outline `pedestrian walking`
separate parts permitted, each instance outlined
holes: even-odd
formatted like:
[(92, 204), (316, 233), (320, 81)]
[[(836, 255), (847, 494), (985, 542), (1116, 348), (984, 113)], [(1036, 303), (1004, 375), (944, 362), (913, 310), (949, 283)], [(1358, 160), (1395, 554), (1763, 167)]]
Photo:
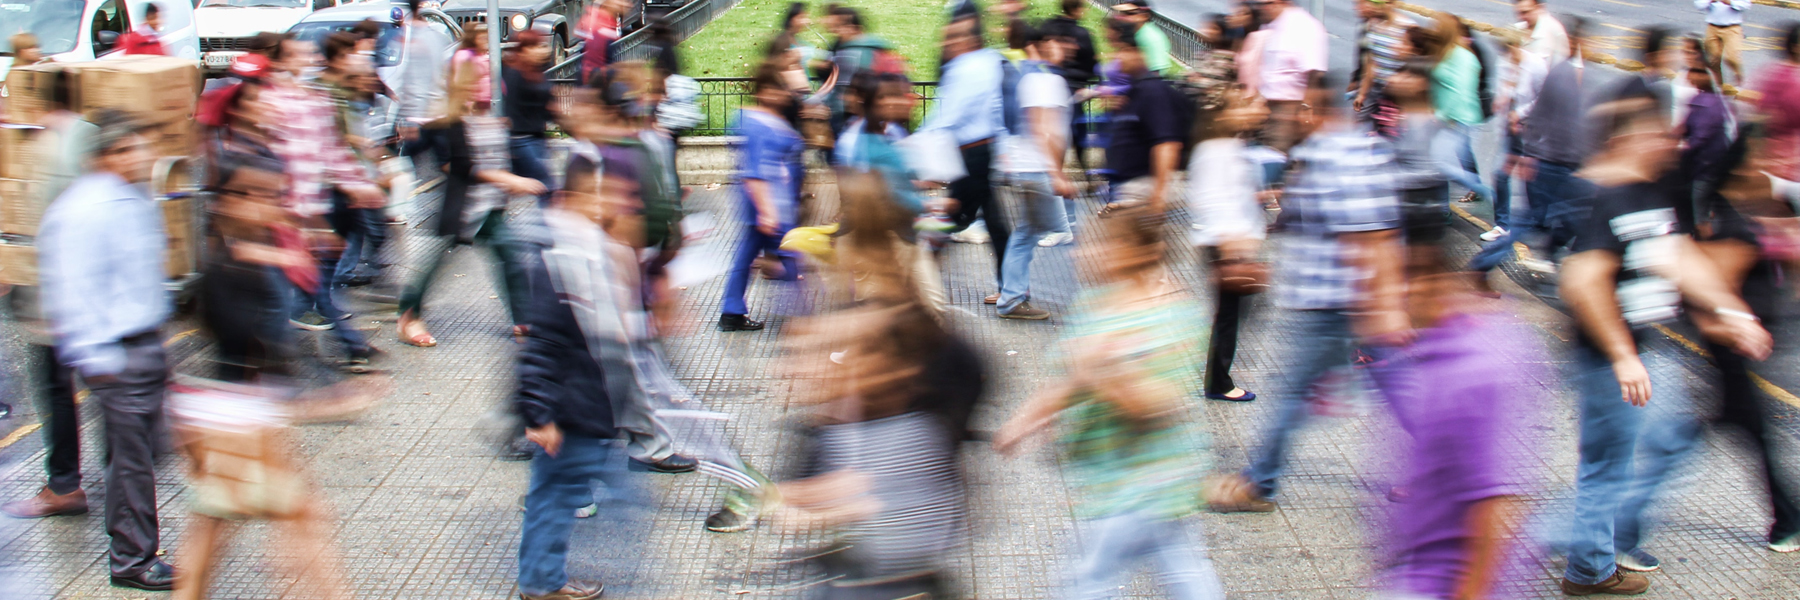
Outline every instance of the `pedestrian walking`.
[(824, 106), (830, 109), (833, 136), (841, 135), (849, 116), (846, 105), (853, 94), (850, 86), (857, 73), (867, 70), (882, 72), (898, 72), (893, 63), (896, 57), (889, 42), (867, 31), (868, 25), (860, 11), (852, 7), (840, 6), (828, 11), (828, 28), (835, 36), (836, 40), (831, 51), (831, 58), (835, 71), (835, 79), (830, 94), (824, 99)]
[(602, 77), (615, 58), (612, 44), (624, 35), (622, 20), (631, 7), (629, 0), (604, 0), (589, 4), (576, 26), (576, 35), (585, 41), (581, 69), (581, 82), (592, 86), (597, 77)]
[(1014, 21), (1027, 30), (1023, 35), (1027, 59), (1018, 65), (1021, 76), (1013, 93), (1018, 103), (1020, 129), (1006, 136), (1001, 169), (1010, 184), (1009, 203), (1004, 212), (1017, 216), (1002, 266), (1000, 293), (996, 306), (999, 317), (1011, 319), (1040, 320), (1049, 318), (1050, 312), (1030, 305), (1030, 266), (1040, 239), (1069, 222), (1063, 211), (1063, 198), (1075, 195), (1075, 189), (1064, 173), (1063, 162), (1067, 148), (1068, 98), (1066, 81), (1054, 73), (1050, 65), (1062, 63), (1063, 45), (1052, 39), (1041, 29)]
[(1152, 23), (1152, 9), (1149, 0), (1130, 0), (1113, 5), (1113, 13), (1117, 21), (1129, 23), (1133, 32), (1131, 38), (1142, 51), (1147, 69), (1172, 79), (1179, 77), (1180, 72), (1170, 50), (1170, 43), (1167, 36), (1160, 27)]
[(1572, 44), (1569, 32), (1560, 18), (1548, 10), (1546, 3), (1541, 0), (1515, 0), (1513, 6), (1522, 25), (1521, 29), (1527, 29), (1529, 34), (1525, 49), (1543, 59), (1548, 66), (1559, 64), (1578, 54)]
[(1016, 455), (1024, 438), (1063, 421), (1068, 432), (1057, 444), (1070, 455), (1079, 495), (1077, 513), (1083, 521), (1083, 548), (1068, 585), (1070, 598), (1106, 598), (1114, 596), (1121, 580), (1143, 561), (1151, 561), (1169, 596), (1183, 599), (1224, 598), (1224, 589), (1188, 517), (1198, 510), (1201, 447), (1187, 440), (1206, 438), (1187, 414), (1185, 381), (1196, 366), (1206, 333), (1191, 317), (1199, 309), (1182, 294), (1159, 283), (1166, 245), (1160, 238), (1162, 215), (1146, 206), (1113, 206), (1102, 214), (1106, 284), (1084, 292), (1064, 343), (1069, 358), (1068, 376), (1039, 390), (995, 433), (995, 449)]
[(1479, 237), (1484, 242), (1491, 242), (1500, 238), (1512, 229), (1513, 179), (1518, 175), (1520, 161), (1523, 156), (1522, 134), (1524, 121), (1531, 113), (1546, 77), (1548, 66), (1542, 57), (1526, 50), (1524, 42), (1516, 38), (1506, 38), (1505, 43), (1506, 58), (1502, 71), (1500, 102), (1497, 112), (1503, 119), (1500, 130), (1502, 138), (1503, 157), (1501, 166), (1493, 172), (1494, 208), (1494, 226)]
[(1404, 340), (1408, 333), (1407, 321), (1400, 307), (1399, 230), (1401, 219), (1393, 151), (1383, 142), (1355, 123), (1342, 103), (1342, 87), (1319, 79), (1312, 84), (1304, 101), (1312, 107), (1296, 122), (1305, 140), (1291, 151), (1292, 161), (1305, 167), (1291, 175), (1284, 202), (1299, 214), (1287, 227), (1291, 234), (1282, 244), (1277, 300), (1293, 320), (1292, 330), (1306, 342), (1293, 350), (1279, 396), (1278, 414), (1244, 473), (1221, 478), (1207, 494), (1213, 511), (1274, 511), (1273, 494), (1286, 462), (1290, 440), (1304, 424), (1308, 414), (1307, 397), (1311, 387), (1333, 369), (1347, 368), (1359, 336), (1374, 341)]
[(102, 412), (109, 451), (106, 466), (106, 528), (110, 537), (109, 566), (112, 585), (155, 591), (172, 589), (174, 570), (160, 558), (154, 455), (168, 369), (160, 328), (173, 310), (164, 285), (166, 243), (161, 210), (135, 185), (148, 181), (153, 160), (140, 123), (122, 112), (105, 109), (94, 116), (93, 155), (86, 173), (77, 179), (46, 209), (36, 239), (43, 290), (43, 306), (55, 340), (57, 357), (79, 375)]
[(1723, 83), (1725, 79), (1725, 67), (1730, 67), (1738, 86), (1743, 85), (1744, 75), (1741, 54), (1744, 41), (1743, 24), (1744, 14), (1753, 3), (1749, 0), (1694, 0), (1695, 9), (1706, 14), (1706, 28), (1704, 42), (1710, 68)]
[(1387, 101), (1384, 93), (1389, 77), (1399, 69), (1412, 50), (1407, 38), (1408, 30), (1418, 26), (1413, 20), (1397, 11), (1388, 0), (1360, 0), (1358, 5), (1362, 23), (1362, 35), (1359, 47), (1360, 55), (1359, 77), (1352, 106), (1360, 117), (1373, 121), (1377, 131), (1391, 137), (1393, 129), (1393, 114), (1398, 110), (1392, 102)]
[(1440, 12), (1436, 14), (1434, 26), (1430, 29), (1416, 28), (1412, 37), (1417, 55), (1433, 62), (1431, 99), (1437, 116), (1443, 123), (1432, 144), (1432, 155), (1439, 168), (1450, 181), (1462, 187), (1477, 200), (1493, 200), (1494, 191), (1483, 183), (1477, 170), (1472, 148), (1473, 129), (1485, 122), (1483, 102), (1478, 94), (1483, 72), (1475, 53), (1463, 44), (1460, 33), (1461, 23), (1453, 14)]
[(161, 40), (162, 21), (160, 4), (153, 2), (146, 2), (143, 6), (141, 23), (118, 37), (115, 47), (125, 55), (168, 55), (168, 51)]
[[(1045, 20), (1040, 25), (1049, 36), (1065, 45), (1062, 63), (1057, 66), (1068, 85), (1070, 96), (1096, 82), (1098, 73), (1097, 55), (1092, 33), (1080, 23), (1088, 5), (1084, 0), (1061, 0), (1060, 13)], [(1088, 173), (1087, 151), (1089, 130), (1085, 103), (1073, 103), (1070, 112), (1070, 147), (1083, 174)], [(1065, 203), (1073, 224), (1073, 200)], [(1071, 233), (1065, 226), (1053, 235)], [(1057, 243), (1067, 243), (1058, 238)]]
[[(944, 62), (938, 101), (919, 132), (946, 131), (958, 146), (966, 176), (948, 183), (948, 196), (958, 203), (954, 219), (958, 231), (970, 228), (978, 214), (984, 216), (987, 231), (993, 240), (1011, 240), (1010, 223), (997, 199), (992, 179), (997, 150), (996, 145), (1006, 133), (1002, 84), (1004, 77), (1002, 63), (1005, 59), (995, 50), (984, 48), (979, 13), (971, 2), (959, 2), (953, 10), (948, 24), (944, 26), (942, 44)], [(995, 286), (999, 287), (1006, 255), (1006, 243), (992, 243), (995, 259)], [(1000, 295), (996, 292), (983, 300), (987, 303), (997, 303)]]
[(793, 256), (779, 249), (782, 238), (798, 221), (798, 182), (804, 143), (799, 134), (780, 114), (794, 100), (773, 63), (764, 63), (756, 72), (751, 84), (756, 104), (738, 111), (735, 128), (744, 141), (738, 152), (737, 178), (740, 182), (739, 218), (743, 225), (742, 235), (726, 281), (717, 328), (721, 331), (756, 331), (764, 328), (764, 322), (750, 319), (745, 299), (753, 265), (759, 257), (767, 256), (779, 263), (775, 279), (792, 284), (798, 280), (798, 265)]
[(536, 196), (546, 191), (542, 183), (510, 172), (505, 119), (483, 115), (486, 106), (475, 101), (479, 90), (477, 69), (460, 69), (450, 85), (445, 117), (432, 124), (446, 140), (449, 151), (443, 206), (437, 214), (430, 243), (419, 251), (422, 262), (416, 266), (417, 274), (400, 297), (398, 330), (399, 340), (412, 346), (431, 347), (438, 343), (424, 323), (424, 300), (447, 254), (458, 245), (482, 243), (494, 253), (499, 266), (495, 282), (501, 289), (513, 322), (512, 335), (521, 339), (529, 328), (520, 309), (529, 285), (523, 272), (515, 241), (508, 232), (506, 202), (511, 195)]
[(1788, 26), (1783, 38), (1779, 58), (1763, 70), (1752, 87), (1755, 92), (1753, 102), (1756, 109), (1765, 119), (1766, 168), (1770, 175), (1789, 182), (1800, 181), (1800, 22)]
[[(1670, 393), (1656, 395), (1637, 340), (1653, 325), (1680, 316), (1684, 298), (1691, 311), (1714, 314), (1706, 335), (1755, 361), (1767, 357), (1772, 340), (1745, 303), (1733, 293), (1692, 240), (1691, 212), (1675, 208), (1689, 200), (1689, 190), (1669, 176), (1677, 158), (1675, 139), (1649, 90), (1639, 87), (1595, 109), (1605, 144), (1580, 173), (1595, 186), (1591, 214), (1584, 220), (1562, 274), (1560, 289), (1580, 326), (1572, 375), (1580, 397), (1581, 433), (1573, 534), (1561, 589), (1568, 595), (1643, 593), (1650, 581), (1638, 572), (1656, 568), (1656, 559), (1643, 551), (1642, 512), (1669, 471), (1692, 427), (1676, 414), (1681, 403)], [(1645, 461), (1633, 462), (1641, 444), (1651, 454)]]
[[(903, 124), (910, 120), (917, 102), (910, 82), (903, 75), (863, 73), (853, 85), (865, 116), (851, 120), (834, 148), (837, 164), (849, 170), (878, 174), (887, 191), (886, 197), (902, 220), (892, 227), (897, 242), (906, 246), (899, 256), (911, 266), (911, 285), (905, 289), (917, 290), (920, 304), (932, 314), (942, 316), (949, 303), (936, 256), (922, 229), (927, 215), (943, 215), (949, 212), (946, 200), (925, 198), (916, 187), (916, 176), (895, 144), (908, 135)], [(858, 235), (857, 228), (842, 222), (841, 234)], [(854, 297), (867, 300), (869, 290), (858, 290)]]
[[(8, 296), (14, 318), (30, 344), (40, 370), (34, 374), (41, 378), (46, 456), (47, 485), (34, 496), (6, 504), (0, 511), (16, 519), (85, 514), (89, 508), (81, 485), (79, 417), (75, 401), (74, 370), (56, 356), (53, 325), (48, 319), (40, 286), (14, 286)], [(75, 180), (85, 174), (98, 128), (73, 110), (74, 76), (67, 70), (57, 70), (51, 77), (48, 111), (39, 120), (44, 127), (30, 150), (40, 159), (42, 206), (51, 206)]]
[(434, 163), (420, 160), (429, 152), (438, 167), (448, 162), (447, 150), (436, 130), (421, 126), (440, 118), (446, 89), (447, 64), (442, 50), (453, 42), (420, 13), (422, 0), (408, 0), (404, 32), (405, 55), (409, 58), (399, 66), (395, 101), (399, 104), (394, 129), (401, 142), (401, 153), (412, 158), (420, 173), (430, 174), (417, 178), (421, 185), (442, 176), (441, 171), (426, 167)]
[(1530, 258), (1520, 257), (1521, 265), (1538, 272), (1555, 272), (1556, 266), (1548, 259), (1575, 237), (1574, 223), (1581, 218), (1584, 198), (1591, 194), (1591, 187), (1575, 174), (1592, 151), (1593, 143), (1587, 133), (1587, 92), (1580, 50), (1586, 26), (1584, 18), (1572, 17), (1568, 30), (1569, 49), (1562, 55), (1570, 57), (1550, 67), (1536, 101), (1521, 125), (1521, 145), (1524, 155), (1514, 163), (1515, 172), (1527, 181), (1528, 211), (1513, 215), (1516, 227), (1484, 247), (1469, 263), (1467, 270), (1486, 273), (1514, 254), (1514, 240), (1525, 243), (1531, 252)]
[(1143, 49), (1136, 46), (1126, 23), (1113, 25), (1114, 54), (1123, 73), (1130, 78), (1130, 88), (1114, 102), (1123, 105), (1113, 113), (1113, 128), (1106, 154), (1112, 195), (1109, 203), (1144, 204), (1157, 213), (1164, 213), (1168, 198), (1168, 189), (1174, 172), (1180, 169), (1180, 154), (1187, 141), (1192, 115), (1186, 114), (1185, 103), (1180, 94), (1158, 73), (1148, 67)]
[[(509, 124), (508, 152), (512, 160), (511, 170), (515, 174), (535, 180), (548, 189), (554, 184), (546, 162), (548, 155), (548, 127), (553, 117), (550, 106), (553, 99), (553, 86), (546, 74), (552, 55), (548, 37), (533, 28), (513, 34), (515, 45), (502, 66), (505, 100), (503, 104)], [(549, 194), (547, 190), (536, 197), (541, 206), (549, 200)]]
[(1322, 76), (1328, 69), (1327, 35), (1323, 24), (1305, 10), (1296, 6), (1289, 0), (1272, 0), (1260, 3), (1260, 11), (1266, 35), (1258, 47), (1256, 88), (1271, 108), (1271, 116), (1266, 137), (1270, 147), (1285, 153), (1300, 140), (1297, 129), (1309, 83)]
[(1260, 128), (1268, 113), (1265, 104), (1250, 91), (1226, 86), (1204, 100), (1197, 118), (1198, 139), (1188, 166), (1188, 206), (1195, 223), (1204, 226), (1190, 237), (1209, 264), (1215, 303), (1203, 380), (1205, 398), (1243, 403), (1255, 400), (1257, 395), (1236, 385), (1231, 375), (1247, 301), (1268, 285), (1268, 267), (1261, 258), (1261, 245), (1267, 234), (1267, 217), (1258, 196), (1261, 171), (1249, 158), (1243, 137)]

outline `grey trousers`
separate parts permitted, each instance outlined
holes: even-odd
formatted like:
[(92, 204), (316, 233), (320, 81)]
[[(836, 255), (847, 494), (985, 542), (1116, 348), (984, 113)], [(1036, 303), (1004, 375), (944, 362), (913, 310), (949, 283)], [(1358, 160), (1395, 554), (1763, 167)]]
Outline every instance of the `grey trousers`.
[(148, 333), (125, 339), (127, 365), (114, 381), (87, 382), (92, 397), (99, 402), (104, 417), (109, 455), (106, 468), (106, 526), (110, 539), (110, 568), (112, 575), (127, 577), (141, 573), (155, 562), (159, 539), (154, 467), (157, 432), (161, 426), (167, 374), (166, 358), (160, 333)]

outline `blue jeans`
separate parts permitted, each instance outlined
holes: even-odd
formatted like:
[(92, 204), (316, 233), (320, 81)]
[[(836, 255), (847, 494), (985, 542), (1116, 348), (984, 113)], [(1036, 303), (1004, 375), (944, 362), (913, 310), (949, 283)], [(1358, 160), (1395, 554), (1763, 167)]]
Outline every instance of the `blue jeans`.
[(1178, 600), (1223, 599), (1225, 593), (1211, 560), (1205, 555), (1204, 548), (1193, 543), (1187, 534), (1188, 523), (1163, 519), (1137, 512), (1129, 512), (1090, 520), (1084, 523), (1084, 550), (1076, 575), (1072, 597), (1083, 600), (1113, 597), (1137, 561), (1147, 559), (1156, 563), (1157, 579), (1169, 597)]
[(1019, 218), (1007, 241), (1001, 269), (1001, 283), (997, 309), (1000, 314), (1010, 314), (1030, 298), (1030, 266), (1038, 241), (1042, 236), (1055, 230), (1059, 220), (1066, 226), (1066, 219), (1060, 215), (1061, 201), (1052, 191), (1049, 175), (1045, 173), (1010, 173), (1011, 192), (1003, 195), (1002, 201), (1007, 203), (1006, 214)]
[[(1681, 415), (1681, 399), (1666, 393), (1667, 385), (1653, 385), (1656, 392), (1647, 407), (1639, 408), (1625, 402), (1610, 362), (1600, 351), (1578, 345), (1573, 368), (1581, 409), (1578, 473), (1573, 529), (1565, 578), (1578, 584), (1593, 585), (1612, 576), (1616, 568), (1616, 555), (1636, 549), (1643, 541), (1643, 512), (1681, 458), (1695, 445), (1700, 425), (1689, 415)], [(1643, 451), (1641, 464), (1633, 464), (1641, 445)], [(1656, 365), (1647, 365), (1654, 374)]]
[[(622, 453), (618, 452), (615, 440), (565, 435), (558, 455), (552, 458), (540, 448), (535, 448), (520, 540), (518, 588), (526, 595), (542, 595), (561, 589), (568, 581), (566, 569), (570, 537), (574, 527), (574, 512), (594, 501), (591, 481), (600, 480), (627, 506), (635, 505), (640, 500), (631, 485)], [(608, 510), (608, 515), (617, 515), (617, 511)]]
[(748, 315), (745, 297), (755, 259), (765, 253), (779, 256), (783, 271), (780, 280), (792, 283), (797, 280), (799, 266), (792, 254), (778, 250), (785, 229), (773, 235), (762, 234), (753, 222), (745, 224), (745, 230), (740, 240), (728, 277), (721, 305), (721, 313), (729, 315)]
[(509, 138), (509, 150), (514, 174), (540, 181), (546, 188), (546, 192), (538, 197), (540, 206), (544, 205), (550, 197), (549, 189), (553, 189), (553, 180), (544, 163), (548, 153), (546, 138), (539, 136), (522, 136), (514, 135)]
[(374, 260), (382, 243), (383, 211), (379, 209), (352, 209), (346, 208), (344, 217), (346, 226), (344, 235), (345, 247), (337, 263), (333, 277), (334, 288), (341, 287), (361, 270), (361, 265)]
[(1473, 155), (1470, 133), (1470, 126), (1450, 122), (1446, 122), (1436, 135), (1431, 145), (1432, 158), (1446, 178), (1472, 192), (1482, 199), (1492, 200), (1495, 196), (1494, 190), (1481, 182)]
[(1295, 332), (1295, 339), (1305, 340), (1293, 349), (1288, 377), (1278, 396), (1280, 404), (1276, 421), (1264, 437), (1265, 441), (1245, 475), (1264, 498), (1275, 494), (1277, 480), (1283, 471), (1289, 444), (1289, 436), (1303, 426), (1308, 416), (1307, 398), (1312, 385), (1334, 369), (1348, 368), (1355, 339), (1348, 311), (1338, 309), (1293, 311), (1291, 330)]
[(1555, 250), (1573, 239), (1575, 225), (1585, 218), (1589, 205), (1587, 199), (1592, 193), (1592, 184), (1573, 175), (1578, 166), (1538, 161), (1535, 175), (1527, 184), (1528, 208), (1522, 213), (1511, 216), (1514, 227), (1509, 227), (1507, 235), (1487, 244), (1469, 263), (1467, 270), (1485, 272), (1496, 267), (1512, 254), (1514, 241), (1527, 243), (1537, 258), (1551, 259)]
[(1494, 226), (1508, 230), (1512, 229), (1511, 220), (1512, 188), (1511, 184), (1512, 176), (1504, 164), (1504, 160), (1516, 160), (1518, 155), (1512, 146), (1513, 138), (1507, 131), (1506, 119), (1502, 117), (1499, 121), (1500, 143), (1504, 153), (1502, 166), (1494, 171), (1493, 177), (1494, 181), (1492, 187), (1494, 194)]
[(317, 291), (307, 292), (290, 281), (280, 269), (270, 269), (270, 275), (277, 289), (286, 290), (286, 313), (295, 320), (310, 310), (314, 310), (334, 324), (330, 331), (347, 349), (352, 356), (360, 356), (369, 353), (369, 345), (361, 332), (356, 330), (348, 319), (340, 320), (346, 313), (336, 307), (332, 299), (331, 287), (334, 282), (329, 276), (335, 271), (336, 261), (325, 260), (320, 263), (321, 280)]

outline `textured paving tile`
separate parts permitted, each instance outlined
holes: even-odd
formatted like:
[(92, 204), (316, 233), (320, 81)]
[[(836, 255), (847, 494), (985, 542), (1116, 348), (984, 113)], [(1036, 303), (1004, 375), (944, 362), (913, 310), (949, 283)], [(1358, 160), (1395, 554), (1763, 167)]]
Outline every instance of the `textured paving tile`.
[[(510, 398), (516, 349), (485, 251), (454, 250), (427, 305), (440, 347), (420, 350), (394, 341), (393, 314), (362, 310), (356, 320), (390, 353), (397, 383), (392, 395), (353, 423), (303, 427), (295, 439), (331, 511), (343, 563), (359, 597), (505, 598), (512, 592), (521, 514), (517, 504), (528, 478), (528, 465), (495, 460), (489, 414)], [(1366, 598), (1379, 583), (1379, 528), (1395, 508), (1384, 499), (1409, 443), (1379, 403), (1364, 402), (1359, 416), (1315, 419), (1297, 437), (1279, 512), (1261, 515), (1200, 515), (1186, 524), (1202, 540), (1233, 599)], [(608, 598), (802, 597), (819, 575), (797, 561), (821, 540), (764, 526), (738, 535), (707, 534), (699, 523), (718, 506), (725, 487), (701, 476), (637, 475), (628, 490), (595, 489), (608, 511), (573, 528), (571, 574), (608, 581)], [(1754, 464), (1733, 435), (1708, 435), (1655, 511), (1663, 519), (1649, 544), (1666, 562), (1648, 598), (1800, 598), (1800, 559), (1761, 548), (1767, 517)], [(1007, 461), (976, 442), (965, 447), (971, 542), (950, 557), (952, 579), (968, 598), (1057, 598), (1079, 540), (1059, 457), (1047, 451)], [(772, 283), (758, 280), (751, 287), (752, 314), (773, 324), (764, 332), (723, 334), (711, 330), (723, 281), (714, 279), (685, 291), (685, 334), (667, 344), (674, 372), (710, 408), (733, 416), (725, 430), (747, 461), (778, 474), (794, 441), (784, 423), (804, 409), (789, 400), (807, 383), (782, 377), (783, 301)], [(974, 416), (975, 428), (989, 432), (1036, 388), (1062, 373), (1055, 345), (1080, 284), (1092, 280), (1096, 266), (1075, 245), (1037, 251), (1033, 303), (1054, 313), (1046, 323), (995, 320), (980, 298), (994, 290), (991, 246), (953, 245), (943, 256), (954, 328), (983, 353), (990, 375), (988, 404)], [(1544, 413), (1514, 441), (1527, 494), (1517, 567), (1502, 589), (1515, 598), (1555, 598), (1563, 561), (1552, 549), (1566, 534), (1573, 473), (1576, 424), (1570, 388), (1561, 381), (1563, 317), (1508, 283), (1513, 294), (1502, 306), (1535, 324), (1543, 354), (1516, 358), (1544, 363), (1533, 388), (1543, 396)], [(102, 518), (98, 515), (39, 521), (0, 521), (0, 598), (141, 598), (106, 586)], [(1234, 376), (1269, 400), (1246, 404), (1195, 402), (1193, 417), (1211, 431), (1211, 472), (1244, 466), (1273, 419), (1285, 355), (1303, 340), (1267, 298), (1253, 298)], [(285, 572), (282, 537), (265, 523), (240, 526), (218, 570), (215, 598), (309, 598), (314, 592)], [(1708, 366), (1672, 343), (1657, 342), (1651, 350), (1658, 389), (1695, 393), (1695, 408), (1708, 405)], [(0, 499), (23, 498), (42, 484), (42, 443), (34, 436), (0, 451)], [(177, 561), (188, 526), (180, 457), (169, 455), (158, 464), (165, 545)], [(104, 495), (100, 430), (86, 405), (83, 468), (96, 506)], [(1174, 280), (1204, 297), (1204, 271), (1193, 251), (1176, 243), (1168, 271)], [(189, 335), (171, 347), (177, 371), (206, 374), (210, 350), (203, 335)], [(729, 217), (732, 187), (696, 191), (690, 206)], [(1159, 597), (1155, 579), (1142, 570), (1121, 583), (1124, 597)], [(14, 374), (32, 366), (16, 332), (5, 331), (3, 342)], [(301, 375), (319, 384), (341, 377), (309, 357)], [(309, 356), (329, 356), (335, 349), (318, 334), (302, 334)], [(1177, 213), (1170, 233), (1184, 235), (1185, 217)], [(1077, 230), (1084, 237), (1096, 229), (1090, 214)], [(195, 328), (186, 317), (169, 327), (173, 333)], [(1793, 410), (1783, 410), (1778, 422), (1800, 423)], [(31, 395), (15, 375), (15, 398)], [(821, 212), (827, 212), (833, 195), (822, 189)], [(637, 494), (641, 503), (610, 500)]]

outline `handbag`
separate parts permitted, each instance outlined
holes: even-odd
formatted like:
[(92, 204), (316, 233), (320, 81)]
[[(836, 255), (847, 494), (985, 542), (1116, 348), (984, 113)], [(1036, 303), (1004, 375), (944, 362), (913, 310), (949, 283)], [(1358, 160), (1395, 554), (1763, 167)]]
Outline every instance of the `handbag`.
[(192, 511), (225, 519), (263, 518), (280, 519), (297, 517), (307, 506), (309, 485), (290, 450), (293, 444), (287, 411), (275, 396), (280, 392), (270, 388), (183, 377), (169, 385), (167, 407), (175, 435), (191, 461)]
[(1257, 294), (1269, 290), (1271, 278), (1271, 270), (1267, 262), (1253, 259), (1225, 259), (1221, 258), (1212, 262), (1212, 273), (1218, 287), (1221, 291), (1242, 296)]

